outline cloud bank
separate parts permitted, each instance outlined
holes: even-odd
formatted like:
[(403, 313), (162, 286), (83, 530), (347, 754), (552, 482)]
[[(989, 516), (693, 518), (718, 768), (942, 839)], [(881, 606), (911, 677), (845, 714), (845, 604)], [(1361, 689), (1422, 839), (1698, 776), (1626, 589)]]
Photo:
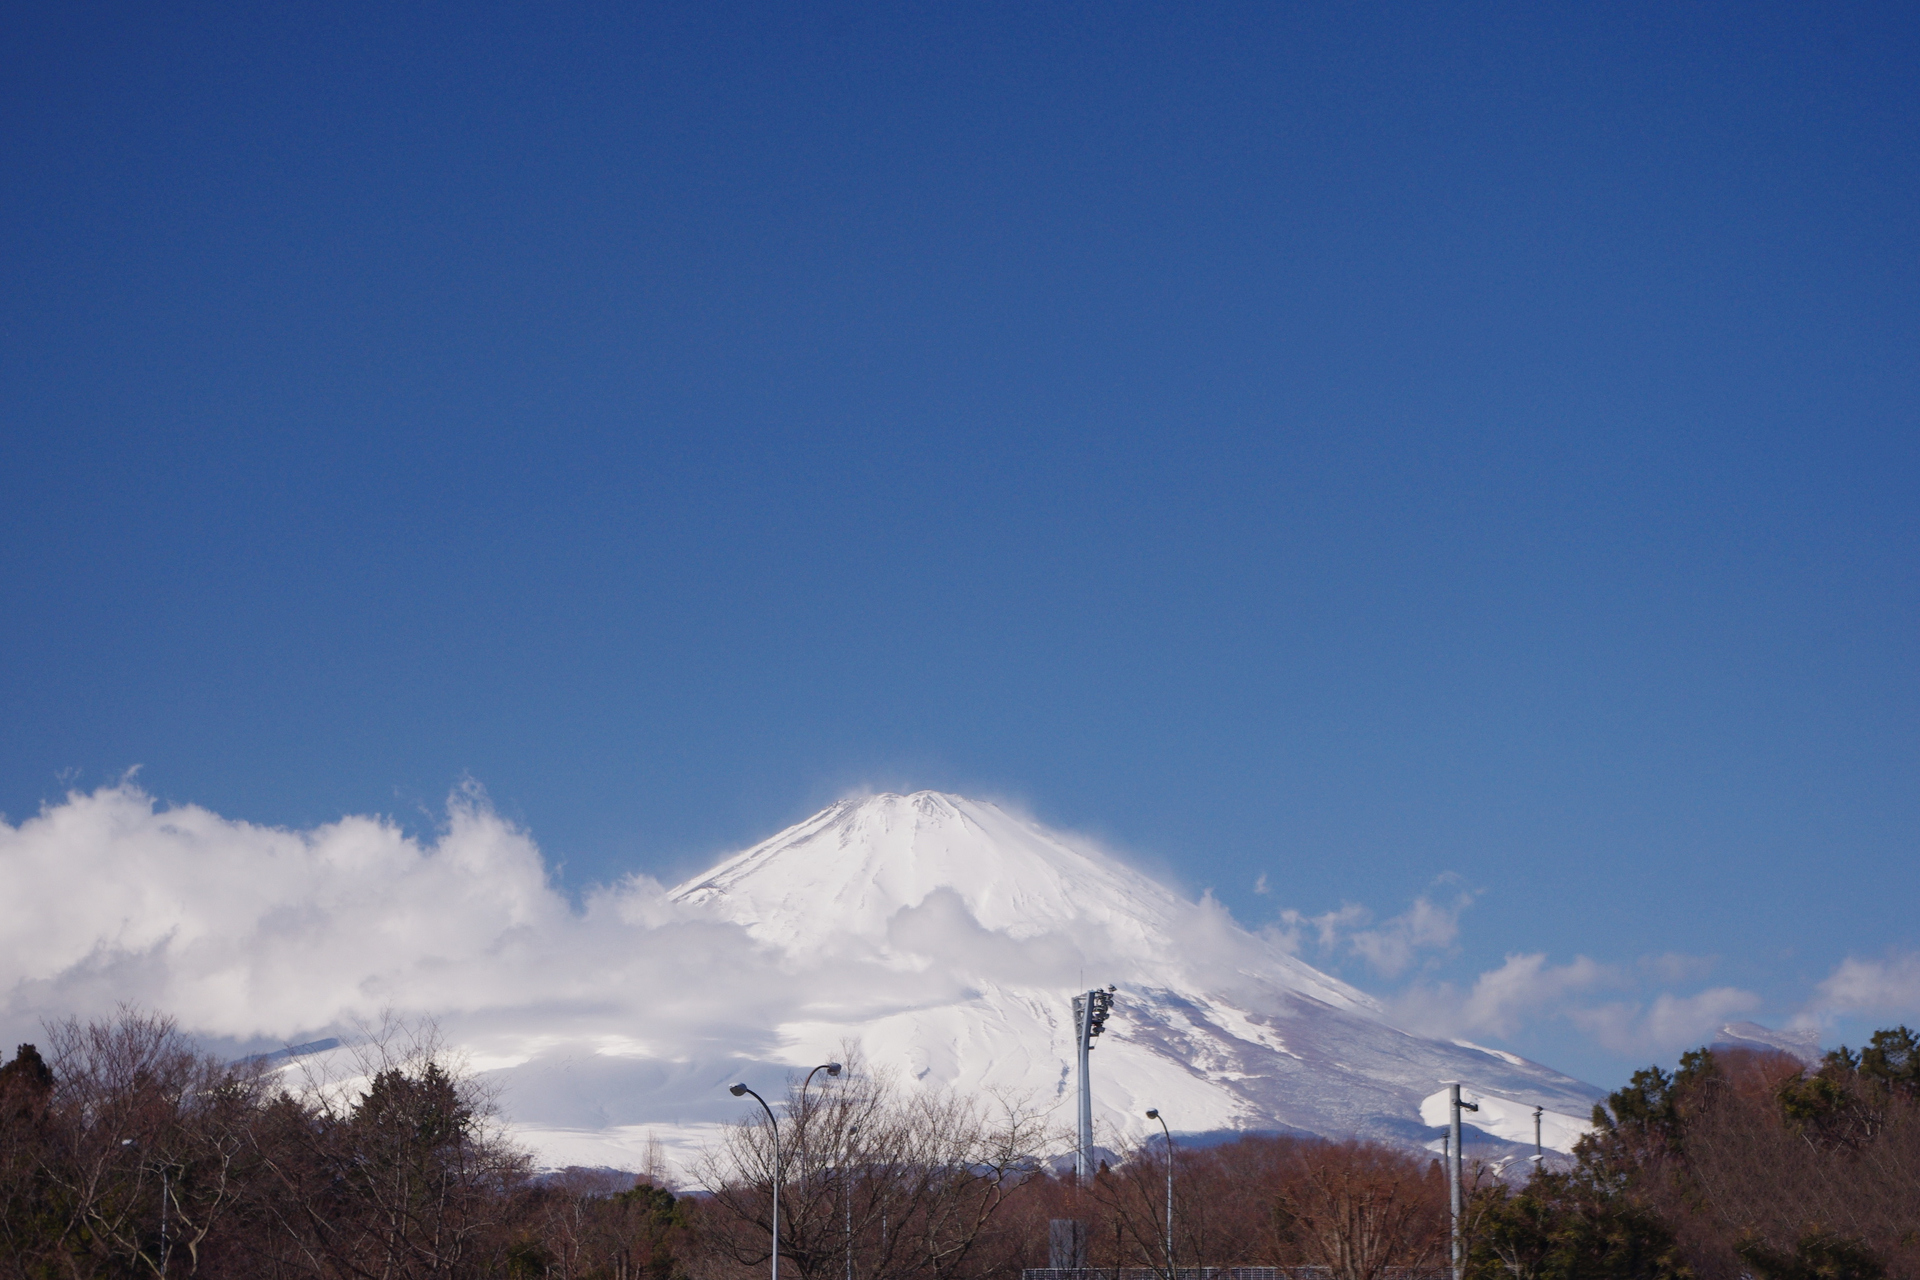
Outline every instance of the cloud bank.
[[(171, 1012), (196, 1033), (254, 1046), (307, 1039), (386, 1012), (433, 1015), (474, 1052), (476, 1065), (507, 1065), (584, 1035), (634, 1055), (779, 1057), (775, 1028), (831, 1011), (907, 1004), (949, 973), (1068, 976), (1112, 961), (1111, 941), (1094, 935), (1017, 940), (981, 927), (958, 900), (935, 894), (894, 922), (897, 948), (919, 957), (908, 970), (867, 955), (775, 956), (740, 929), (667, 902), (661, 885), (638, 875), (591, 892), (577, 910), (554, 887), (535, 841), (492, 811), (477, 787), (454, 793), (442, 829), (424, 841), (377, 817), (351, 817), (300, 832), (235, 821), (193, 805), (164, 809), (139, 787), (126, 783), (70, 796), (17, 826), (0, 824), (0, 1043), (32, 1039), (46, 1016), (101, 1016), (128, 1001)], [(1379, 920), (1359, 905), (1312, 917), (1286, 911), (1266, 935), (1285, 946), (1356, 958), (1385, 978), (1417, 975), (1384, 1005), (1394, 1022), (1427, 1035), (1510, 1037), (1540, 1019), (1561, 1018), (1609, 1050), (1625, 1054), (1665, 1053), (1709, 1040), (1724, 1021), (1754, 1011), (1759, 997), (1731, 986), (1672, 992), (1706, 980), (1712, 960), (1681, 955), (1651, 956), (1627, 967), (1517, 953), (1463, 987), (1418, 976), (1455, 947), (1473, 895), (1461, 893)], [(1822, 984), (1800, 1019), (1811, 1026), (1845, 1012), (1892, 1018), (1920, 1016), (1920, 953), (1846, 960)], [(1203, 899), (1188, 949), (1226, 974), (1246, 940), (1220, 905)]]
[[(578, 912), (551, 885), (545, 862), (531, 838), (492, 812), (476, 788), (455, 793), (438, 837), (422, 843), (381, 818), (353, 817), (300, 832), (230, 820), (196, 806), (162, 809), (140, 788), (124, 784), (70, 797), (15, 827), (0, 823), (0, 859), (9, 889), (0, 902), (0, 1018), (14, 1035), (29, 1038), (43, 1016), (99, 1016), (128, 1001), (167, 1011), (196, 1033), (243, 1042), (290, 1040), (388, 1011), (438, 1016), (483, 1047), (510, 1027), (558, 1036), (586, 1017), (627, 1006), (652, 1037), (725, 1035), (748, 1047), (765, 1038), (770, 1013), (792, 999), (799, 976), (768, 967), (738, 928), (671, 912), (658, 884), (639, 876), (594, 892)], [(710, 995), (724, 988), (730, 1016), (719, 1016)]]

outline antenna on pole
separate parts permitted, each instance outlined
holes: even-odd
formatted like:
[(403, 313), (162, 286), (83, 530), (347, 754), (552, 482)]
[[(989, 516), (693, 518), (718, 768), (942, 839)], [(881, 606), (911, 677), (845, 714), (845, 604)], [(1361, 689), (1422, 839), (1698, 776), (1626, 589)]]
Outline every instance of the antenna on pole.
[(1078, 1071), (1078, 1127), (1075, 1162), (1076, 1181), (1082, 1185), (1089, 1182), (1094, 1172), (1090, 1072), (1089, 1057), (1093, 1039), (1101, 1033), (1110, 1014), (1115, 988), (1110, 984), (1105, 990), (1093, 989), (1073, 997)]

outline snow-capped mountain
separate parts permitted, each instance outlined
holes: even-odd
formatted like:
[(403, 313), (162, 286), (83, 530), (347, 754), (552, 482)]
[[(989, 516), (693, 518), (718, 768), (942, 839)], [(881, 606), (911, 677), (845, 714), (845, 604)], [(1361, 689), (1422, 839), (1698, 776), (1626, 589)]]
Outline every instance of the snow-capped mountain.
[(1723, 1025), (1712, 1042), (1711, 1048), (1744, 1049), (1783, 1053), (1809, 1066), (1818, 1066), (1825, 1055), (1816, 1032), (1805, 1030), (1777, 1030), (1749, 1021), (1737, 1021)]
[(926, 1084), (1023, 1090), (1068, 1112), (1073, 1098), (1071, 995), (1092, 985), (1116, 985), (1115, 1013), (1093, 1056), (1096, 1129), (1107, 1146), (1144, 1135), (1149, 1106), (1184, 1133), (1288, 1129), (1423, 1144), (1437, 1137), (1430, 1100), (1443, 1081), (1462, 1080), (1482, 1100), (1486, 1137), (1531, 1144), (1533, 1107), (1545, 1106), (1547, 1145), (1566, 1149), (1584, 1128), (1597, 1089), (1508, 1053), (1414, 1036), (1392, 1026), (1372, 998), (1290, 955), (1276, 942), (1240, 928), (1211, 900), (1192, 902), (1093, 847), (980, 801), (927, 792), (843, 801), (669, 891), (661, 907), (682, 922), (743, 929), (768, 980), (794, 993), (757, 1048), (730, 1048), (724, 1032), (679, 1045), (603, 1036), (597, 1048), (557, 1045), (497, 1074), (523, 1134), (558, 1162), (626, 1164), (649, 1133), (675, 1148), (737, 1111), (723, 1084), (829, 1060), (856, 1038), (870, 1063)]

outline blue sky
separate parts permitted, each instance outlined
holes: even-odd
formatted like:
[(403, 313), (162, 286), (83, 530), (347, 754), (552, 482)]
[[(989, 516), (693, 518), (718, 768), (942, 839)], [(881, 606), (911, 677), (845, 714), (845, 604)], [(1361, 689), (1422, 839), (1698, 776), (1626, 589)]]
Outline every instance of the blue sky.
[[(1607, 966), (1621, 1007), (1737, 988), (1763, 1022), (1801, 1016), (1848, 957), (1897, 971), (1920, 945), (1920, 654), (1915, 566), (1920, 396), (1920, 20), (1910, 7), (597, 6), (17, 7), (0, 16), (0, 586), (0, 805), (13, 821), (131, 768), (160, 799), (293, 828), (372, 811), (430, 831), (464, 778), (530, 831), (575, 890), (637, 868), (671, 878), (863, 786), (1004, 796), (1213, 892), (1249, 924), (1365, 907), (1379, 929), (1420, 898), (1458, 914), (1389, 973), (1333, 931), (1302, 954), (1379, 990), (1466, 989), (1515, 954)], [(1540, 1013), (1502, 1041), (1605, 1083), (1668, 1049)], [(1896, 982), (1873, 1011), (1821, 1007), (1830, 1040), (1908, 1013)]]

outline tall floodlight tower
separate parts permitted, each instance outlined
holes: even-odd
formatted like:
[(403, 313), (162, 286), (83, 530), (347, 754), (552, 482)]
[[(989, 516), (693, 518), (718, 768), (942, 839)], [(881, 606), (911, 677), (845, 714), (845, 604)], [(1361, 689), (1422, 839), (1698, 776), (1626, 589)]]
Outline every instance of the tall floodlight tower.
[(1079, 1092), (1078, 1097), (1078, 1129), (1075, 1166), (1077, 1180), (1084, 1185), (1094, 1173), (1090, 1073), (1089, 1057), (1093, 1039), (1102, 1032), (1111, 1010), (1114, 987), (1110, 986), (1104, 990), (1095, 989), (1075, 996), (1072, 1000), (1075, 1018)]

